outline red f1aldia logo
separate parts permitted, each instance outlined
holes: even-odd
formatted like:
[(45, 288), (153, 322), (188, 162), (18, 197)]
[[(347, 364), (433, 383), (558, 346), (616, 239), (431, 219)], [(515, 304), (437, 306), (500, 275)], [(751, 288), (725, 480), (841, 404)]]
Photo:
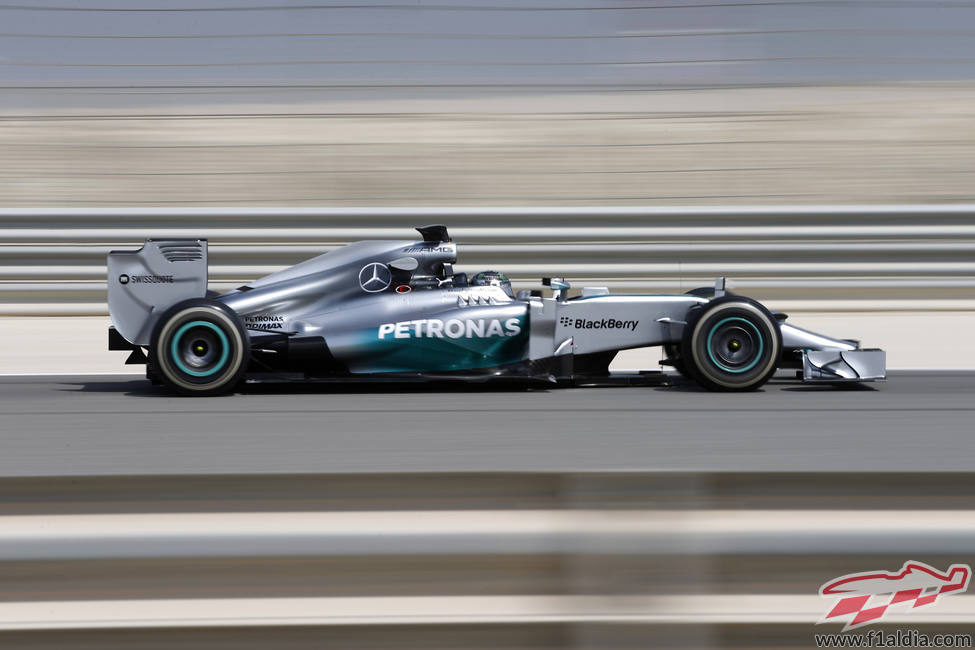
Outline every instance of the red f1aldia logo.
[(924, 606), (933, 606), (941, 595), (951, 595), (963, 593), (967, 590), (972, 571), (970, 566), (965, 564), (953, 564), (943, 573), (926, 564), (915, 561), (907, 561), (899, 572), (873, 571), (845, 575), (834, 579), (821, 586), (819, 593), (821, 597), (835, 599), (834, 604), (818, 623), (845, 621), (844, 631), (881, 621), (891, 606), (905, 604), (911, 610)]

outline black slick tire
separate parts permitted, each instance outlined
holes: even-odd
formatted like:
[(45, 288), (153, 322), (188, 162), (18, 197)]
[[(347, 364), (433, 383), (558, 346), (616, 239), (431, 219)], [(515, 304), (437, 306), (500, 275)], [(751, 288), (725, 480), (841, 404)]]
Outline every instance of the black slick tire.
[(680, 348), (680, 355), (684, 371), (701, 386), (711, 391), (747, 391), (759, 389), (773, 375), (780, 361), (782, 346), (778, 323), (769, 311), (756, 301), (738, 295), (726, 295), (689, 311)]
[(163, 384), (183, 395), (205, 396), (223, 394), (233, 391), (243, 379), (249, 363), (249, 341), (241, 320), (233, 310), (222, 303), (208, 298), (194, 298), (177, 303), (164, 312), (155, 324), (150, 343), (150, 356), (155, 374)]

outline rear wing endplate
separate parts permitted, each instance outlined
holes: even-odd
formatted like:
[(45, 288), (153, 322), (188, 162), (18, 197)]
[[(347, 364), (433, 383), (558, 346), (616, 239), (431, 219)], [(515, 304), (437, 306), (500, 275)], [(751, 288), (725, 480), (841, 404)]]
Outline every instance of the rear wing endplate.
[(205, 296), (207, 288), (207, 243), (206, 239), (168, 240), (149, 240), (137, 251), (111, 251), (107, 259), (109, 313), (116, 329), (129, 343), (147, 347), (155, 323), (160, 314), (173, 304), (185, 299)]

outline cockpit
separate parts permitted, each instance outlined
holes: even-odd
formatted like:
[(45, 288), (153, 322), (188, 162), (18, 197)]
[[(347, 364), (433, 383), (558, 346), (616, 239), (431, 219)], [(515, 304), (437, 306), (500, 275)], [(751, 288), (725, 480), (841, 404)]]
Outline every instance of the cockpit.
[(390, 262), (389, 267), (393, 274), (392, 285), (400, 292), (427, 289), (479, 286), (498, 286), (510, 297), (514, 298), (510, 280), (502, 272), (491, 270), (482, 271), (469, 278), (467, 274), (454, 272), (453, 265), (456, 261), (456, 245), (452, 243), (445, 226), (439, 225), (431, 225), (417, 228), (424, 238), (424, 242), (402, 249), (403, 256)]
[(493, 286), (498, 287), (511, 298), (515, 297), (508, 277), (500, 271), (490, 270), (481, 271), (470, 277), (465, 273), (455, 273), (451, 262), (441, 262), (424, 269), (416, 258), (410, 257), (393, 260), (389, 265), (393, 275), (393, 285), (397, 287), (406, 285), (411, 290), (485, 286)]
[(475, 274), (470, 280), (470, 286), (495, 286), (500, 287), (510, 298), (515, 299), (510, 280), (504, 273), (492, 270), (486, 270)]

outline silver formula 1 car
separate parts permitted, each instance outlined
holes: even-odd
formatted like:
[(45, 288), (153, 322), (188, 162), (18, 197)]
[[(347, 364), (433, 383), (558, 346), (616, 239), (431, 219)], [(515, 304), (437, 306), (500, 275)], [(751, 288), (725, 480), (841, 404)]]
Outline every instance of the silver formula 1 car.
[(504, 377), (571, 385), (627, 382), (650, 373), (622, 378), (609, 373), (609, 365), (619, 350), (663, 345), (668, 365), (709, 390), (750, 391), (763, 385), (778, 368), (801, 368), (803, 381), (832, 383), (878, 380), (885, 378), (885, 352), (861, 348), (857, 341), (829, 338), (785, 323), (786, 316), (726, 290), (720, 277), (713, 286), (678, 295), (611, 294), (606, 288), (588, 287), (570, 298), (570, 285), (562, 279), (543, 279), (553, 296), (525, 289), (514, 294), (505, 275), (490, 270), (470, 277), (453, 271), (457, 250), (443, 225), (418, 227), (423, 241), (363, 241), (348, 245), (222, 294), (207, 290), (207, 240), (148, 240), (140, 250), (111, 252), (108, 258), (108, 300), (113, 326), (109, 331), (109, 349), (132, 351), (127, 363), (146, 363), (147, 377), (185, 394), (206, 395), (232, 391), (242, 380), (268, 378), (321, 380), (380, 379), (454, 379), (476, 381)]

